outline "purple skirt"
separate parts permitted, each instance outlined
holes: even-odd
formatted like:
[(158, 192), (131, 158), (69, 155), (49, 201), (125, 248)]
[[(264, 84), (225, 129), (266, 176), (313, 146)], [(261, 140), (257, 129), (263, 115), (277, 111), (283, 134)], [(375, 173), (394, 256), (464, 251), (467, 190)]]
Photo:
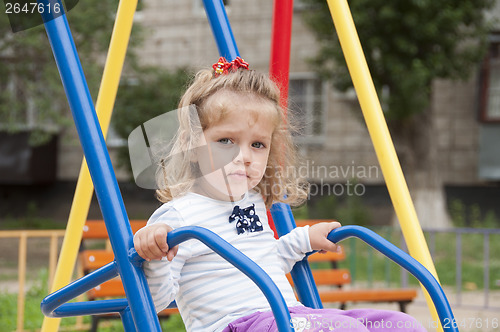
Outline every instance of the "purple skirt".
[[(337, 331), (375, 331), (379, 332), (386, 331), (403, 331), (407, 332), (414, 331), (426, 331), (426, 329), (415, 319), (407, 314), (395, 311), (366, 309), (343, 310), (337, 309), (313, 309), (303, 306), (289, 307), (291, 317), (290, 326), (297, 332), (307, 332), (314, 331), (318, 332)], [(278, 331), (274, 317), (271, 311), (264, 312), (256, 312), (247, 316), (239, 318), (228, 325), (222, 332), (233, 332), (256, 331), (263, 332)]]

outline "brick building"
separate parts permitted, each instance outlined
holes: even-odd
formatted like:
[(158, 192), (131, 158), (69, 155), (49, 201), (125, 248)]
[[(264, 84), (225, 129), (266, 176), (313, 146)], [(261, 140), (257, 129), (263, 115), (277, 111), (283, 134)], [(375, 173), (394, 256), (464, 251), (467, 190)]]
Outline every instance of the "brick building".
[[(301, 16), (303, 8), (300, 1), (296, 0), (293, 22), (290, 73), (290, 108), (299, 110), (299, 119), (304, 125), (303, 136), (296, 139), (306, 160), (307, 174), (312, 182), (331, 185), (340, 184), (347, 190), (346, 184), (354, 179), (363, 186), (363, 198), (368, 206), (378, 206), (374, 222), (381, 223), (389, 218), (392, 210), (380, 168), (365, 125), (361, 120), (359, 106), (354, 93), (341, 93), (333, 89), (330, 84), (319, 80), (306, 62), (307, 58), (313, 55), (316, 48), (315, 38), (305, 26)], [(492, 209), (500, 216), (499, 198), (500, 156), (498, 145), (500, 138), (500, 102), (498, 96), (500, 85), (500, 35), (492, 34), (489, 62), (466, 82), (435, 81), (432, 106), (436, 111), (434, 119), (438, 135), (431, 140), (439, 149), (439, 167), (443, 173), (448, 203), (459, 198), (467, 206), (478, 204), (486, 211)], [(145, 43), (139, 53), (141, 63), (173, 69), (184, 66), (199, 68), (212, 64), (218, 57), (217, 48), (200, 0), (144, 0), (134, 19), (147, 30)], [(253, 69), (268, 71), (273, 1), (257, 0), (252, 1), (226, 0), (228, 16), (242, 57), (250, 63)], [(65, 218), (71, 202), (67, 197), (72, 196), (81, 161), (81, 150), (75, 142), (59, 142), (58, 174), (59, 185), (29, 193), (34, 201), (42, 198), (45, 189), (52, 192), (52, 198), (39, 204), (40, 214), (53, 215), (55, 202), (65, 197), (64, 204), (57, 209), (56, 218)], [(147, 216), (156, 205), (151, 194), (124, 183), (122, 188), (131, 218)], [(11, 187), (10, 200), (21, 195), (21, 189)], [(111, 152), (120, 141), (110, 137)], [(118, 178), (124, 181), (129, 177), (119, 170)], [(94, 205), (90, 214), (100, 215)], [(490, 14), (500, 18), (498, 8)]]

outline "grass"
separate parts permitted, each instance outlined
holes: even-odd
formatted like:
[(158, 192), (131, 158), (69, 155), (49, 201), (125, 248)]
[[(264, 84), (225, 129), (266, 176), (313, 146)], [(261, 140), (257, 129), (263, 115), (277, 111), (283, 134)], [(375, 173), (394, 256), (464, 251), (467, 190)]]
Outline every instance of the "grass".
[(64, 223), (58, 222), (51, 218), (45, 218), (39, 217), (39, 209), (36, 202), (30, 201), (27, 206), (25, 215), (21, 217), (4, 216), (1, 221), (0, 226), (1, 230), (29, 229), (64, 229), (67, 225)]
[[(185, 332), (186, 330), (180, 315), (174, 315), (166, 319), (160, 320), (161, 327), (163, 331), (174, 332)], [(124, 331), (123, 325), (120, 320), (108, 320), (107, 322), (103, 321), (99, 323), (98, 332), (120, 332)]]
[[(186, 330), (180, 315), (171, 315), (168, 319), (164, 319), (160, 320), (160, 324), (163, 331), (174, 332), (185, 332)], [(101, 320), (99, 323), (98, 332), (124, 332), (124, 327), (119, 319), (110, 319), (108, 320)]]
[[(25, 298), (26, 300), (24, 310), (25, 310), (24, 329), (28, 331), (34, 331), (40, 329), (43, 319), (43, 315), (40, 310), (40, 304), (42, 300), (47, 294), (47, 270), (43, 269), (39, 273), (37, 281), (28, 291)], [(17, 293), (8, 293), (4, 292), (0, 294), (0, 331), (10, 332), (16, 330), (17, 322)], [(76, 318), (72, 317), (73, 318), (63, 318), (61, 326), (68, 326), (75, 325)]]
[[(44, 317), (40, 310), (40, 304), (43, 298), (48, 294), (47, 285), (47, 270), (43, 269), (39, 273), (37, 281), (29, 290), (26, 295), (24, 327), (25, 331), (35, 331), (40, 330)], [(17, 293), (0, 292), (0, 331), (5, 332), (12, 332), (16, 330), (17, 324)], [(183, 322), (179, 315), (174, 315), (167, 319), (161, 321), (162, 330), (173, 332), (184, 332), (185, 330)], [(102, 319), (99, 324), (99, 332), (120, 332), (124, 330), (120, 319), (112, 319), (106, 320)], [(76, 324), (76, 317), (70, 317), (61, 319), (61, 330), (74, 331), (70, 328)], [(90, 317), (86, 316), (83, 324), (90, 325)]]

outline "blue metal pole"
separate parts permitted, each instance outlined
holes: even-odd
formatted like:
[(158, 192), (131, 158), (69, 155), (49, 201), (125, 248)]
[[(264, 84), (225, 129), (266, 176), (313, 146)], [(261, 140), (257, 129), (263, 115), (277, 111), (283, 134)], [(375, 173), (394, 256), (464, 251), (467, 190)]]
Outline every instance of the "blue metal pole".
[[(69, 301), (83, 293), (99, 285), (104, 282), (117, 276), (118, 274), (117, 266), (115, 260), (81, 278), (44, 298), (41, 304), (42, 313), (46, 316), (51, 317), (56, 317), (57, 313), (55, 309), (59, 307), (61, 303), (64, 303)], [(99, 301), (93, 301), (92, 304), (93, 304)], [(111, 307), (115, 308), (114, 303)]]
[[(220, 55), (223, 56), (230, 61), (240, 54), (239, 53), (227, 16), (222, 0), (204, 0), (204, 5), (212, 30), (214, 36), (216, 40)], [(300, 300), (303, 304), (312, 308), (322, 308), (322, 304), (307, 260), (301, 262), (297, 262), (291, 272), (292, 278), (297, 286), (298, 295)], [(296, 227), (290, 208), (287, 204), (278, 203), (273, 206), (271, 210), (277, 231), (279, 236), (289, 233), (292, 229)]]
[[(301, 302), (305, 305), (312, 308), (323, 308), (315, 282), (307, 259), (302, 260), (304, 261), (297, 262), (291, 272), (292, 279), (296, 287), (297, 294)], [(274, 203), (270, 209), (276, 229), (280, 237), (288, 233), (296, 227), (293, 215), (290, 207), (288, 204), (280, 203)]]
[(124, 332), (137, 332), (130, 309), (130, 307), (126, 307), (122, 312), (120, 312), (121, 321), (122, 319), (122, 324), (124, 328)]
[[(213, 34), (216, 40), (220, 55), (225, 57), (229, 61), (233, 60), (239, 53), (227, 16), (222, 0), (203, 0), (208, 19), (212, 29)], [(292, 278), (297, 286), (298, 294), (300, 301), (307, 306), (314, 308), (322, 308), (322, 304), (308, 263), (306, 260), (296, 264), (291, 272)], [(279, 236), (286, 234), (296, 227), (290, 208), (287, 204), (277, 203), (271, 209), (272, 216)]]
[(82, 302), (66, 303), (56, 308), (49, 317), (54, 317), (61, 318), (66, 317), (81, 316), (102, 314), (115, 313), (119, 313), (129, 308), (127, 299), (124, 298), (120, 299), (116, 299), (93, 301)]
[(208, 19), (219, 50), (219, 54), (224, 57), (229, 61), (234, 60), (239, 54), (239, 53), (231, 27), (222, 0), (203, 0), (204, 5), (207, 16)]
[(420, 263), (412, 257), (377, 234), (365, 228), (358, 226), (344, 226), (330, 232), (328, 239), (335, 243), (350, 237), (356, 237), (362, 240), (407, 270), (421, 282), (428, 292), (434, 303), (444, 331), (458, 331), (458, 328), (449, 322), (454, 322), (454, 316), (446, 296), (439, 283), (429, 271)]
[[(52, 12), (45, 11), (42, 15), (47, 34), (70, 106), (94, 185), (96, 193), (107, 228), (113, 250), (137, 330), (144, 331), (161, 331), (159, 323), (154, 307), (146, 280), (140, 268), (131, 264), (128, 260), (128, 250), (133, 247), (133, 236), (120, 192), (88, 88), (69, 27), (67, 22), (66, 15), (54, 16)], [(62, 9), (62, 4), (57, 0), (39, 0), (46, 7), (54, 8), (56, 4)]]

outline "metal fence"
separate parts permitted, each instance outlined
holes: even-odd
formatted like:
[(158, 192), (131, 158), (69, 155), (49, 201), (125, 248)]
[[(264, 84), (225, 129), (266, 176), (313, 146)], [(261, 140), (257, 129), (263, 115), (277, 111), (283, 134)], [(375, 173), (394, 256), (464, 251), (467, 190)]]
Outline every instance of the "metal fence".
[(50, 289), (50, 287), (55, 270), (59, 251), (59, 242), (66, 232), (63, 230), (14, 230), (12, 231), (0, 231), (0, 239), (18, 239), (18, 260), (17, 281), (18, 287), (17, 310), (17, 327), (16, 331), (24, 331), (24, 319), (26, 290), (27, 258), (28, 239), (39, 238), (50, 238), (50, 245), (48, 263), (48, 284)]
[[(500, 242), (500, 229), (463, 228), (457, 228), (445, 230), (425, 230), (429, 237), (428, 241), (429, 249), (433, 258), (436, 256), (436, 242), (437, 234), (441, 234), (445, 233), (454, 234), (455, 240), (455, 295), (455, 300), (452, 304), (458, 307), (471, 308), (480, 308), (500, 310), (500, 303), (491, 303), (490, 298), (490, 286), (491, 282), (490, 277), (492, 258), (490, 250), (492, 241)], [(467, 245), (467, 240), (464, 241), (464, 236), (468, 236), (475, 234), (482, 236), (483, 264), (483, 305), (475, 305), (462, 302), (463, 274), (463, 250), (465, 245)], [(495, 280), (497, 284), (500, 279), (500, 273)]]
[[(454, 228), (445, 230), (425, 229), (424, 232), (431, 255), (435, 263), (438, 274), (441, 277), (439, 264), (446, 260), (454, 262), (453, 271), (445, 271), (449, 277), (440, 280), (444, 287), (448, 289), (450, 294), (449, 299), (452, 306), (467, 309), (477, 309), (500, 310), (500, 301), (492, 301), (493, 291), (500, 292), (500, 260), (498, 253), (492, 252), (492, 248), (500, 253), (500, 229), (472, 228)], [(377, 254), (373, 249), (360, 246), (357, 239), (350, 239), (345, 244), (347, 255), (346, 267), (350, 268), (353, 283), (366, 282), (368, 288), (373, 287), (375, 282), (384, 282), (388, 288), (397, 283), (404, 288), (409, 287), (411, 275), (405, 269), (400, 269), (399, 276), (395, 278), (393, 263), (389, 260), (384, 258), (376, 259)], [(380, 227), (373, 230), (402, 249), (406, 248), (405, 240), (398, 229), (387, 227)], [(463, 299), (467, 292), (463, 290), (468, 283), (478, 288), (474, 292), (482, 292), (482, 303), (472, 303)], [(467, 269), (472, 264), (477, 266), (476, 270), (482, 269), (482, 284), (476, 285), (478, 275), (474, 276), (476, 283), (467, 280)], [(475, 251), (474, 258), (464, 255), (464, 247), (468, 252)], [(471, 245), (469, 240), (472, 236), (476, 236), (473, 242), (476, 248), (466, 248)], [(450, 280), (450, 274), (454, 274), (454, 280)], [(453, 265), (450, 263), (445, 266)]]

